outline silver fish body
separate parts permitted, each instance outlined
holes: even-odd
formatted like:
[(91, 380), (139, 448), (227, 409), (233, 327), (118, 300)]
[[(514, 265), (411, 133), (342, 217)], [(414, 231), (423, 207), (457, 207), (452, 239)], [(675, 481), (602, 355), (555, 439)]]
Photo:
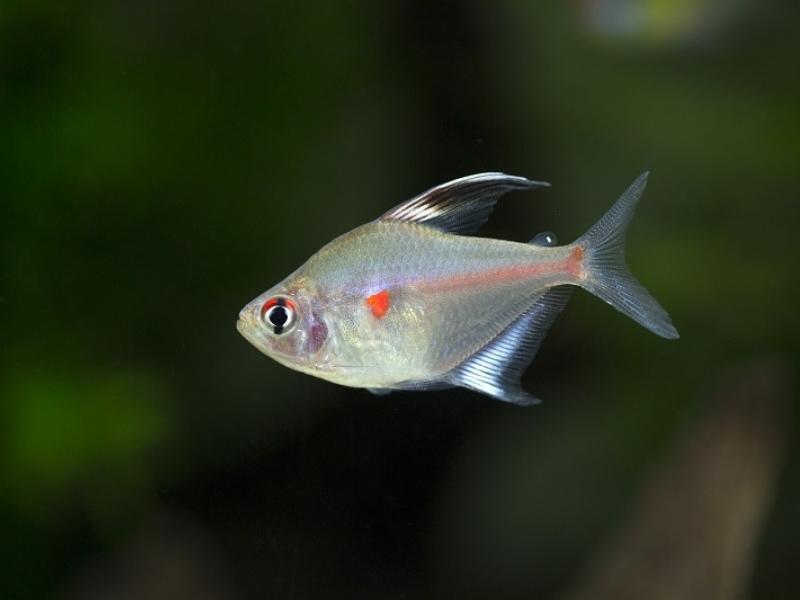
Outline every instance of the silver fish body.
[(663, 337), (678, 337), (665, 312), (629, 274), (623, 260), (624, 229), (647, 179), (641, 177), (591, 231), (570, 246), (547, 246), (538, 238), (529, 244), (463, 235), (474, 232), (486, 219), (500, 195), (508, 191), (547, 185), (496, 172), (467, 177), (439, 186), (393, 209), (377, 220), (357, 228), (327, 244), (293, 274), (246, 305), (240, 314), (238, 329), (255, 347), (289, 367), (339, 384), (376, 390), (427, 389), (458, 385), (510, 402), (528, 405), (536, 400), (520, 388), (519, 378), (532, 359), (549, 326), (567, 302), (572, 285), (590, 290)]

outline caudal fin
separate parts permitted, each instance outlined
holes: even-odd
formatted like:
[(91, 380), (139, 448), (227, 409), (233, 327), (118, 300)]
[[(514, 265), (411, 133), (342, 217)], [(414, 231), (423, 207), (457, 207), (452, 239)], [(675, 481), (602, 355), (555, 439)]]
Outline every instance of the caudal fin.
[(634, 277), (627, 267), (625, 259), (625, 242), (627, 229), (639, 200), (646, 186), (649, 173), (645, 172), (636, 179), (601, 219), (585, 234), (574, 243), (584, 249), (584, 267), (586, 276), (581, 285), (652, 332), (664, 338), (674, 339), (680, 337), (667, 313), (642, 285)]

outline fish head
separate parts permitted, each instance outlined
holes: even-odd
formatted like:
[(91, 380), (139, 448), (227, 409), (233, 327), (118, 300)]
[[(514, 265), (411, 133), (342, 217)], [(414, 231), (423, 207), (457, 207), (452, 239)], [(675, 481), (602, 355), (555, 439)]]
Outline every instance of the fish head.
[(323, 316), (323, 308), (311, 284), (303, 278), (290, 278), (261, 294), (250, 302), (240, 311), (237, 326), (238, 331), (257, 349), (287, 367), (304, 372), (317, 375), (319, 370), (324, 370), (329, 361), (328, 350), (329, 329)]

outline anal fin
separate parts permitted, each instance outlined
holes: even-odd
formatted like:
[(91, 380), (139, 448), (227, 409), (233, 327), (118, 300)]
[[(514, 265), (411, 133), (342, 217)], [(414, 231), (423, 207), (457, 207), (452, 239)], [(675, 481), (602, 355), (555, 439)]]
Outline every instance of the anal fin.
[(560, 286), (551, 289), (538, 297), (531, 307), (505, 328), (500, 334), (447, 375), (446, 380), (453, 384), (480, 392), (502, 401), (520, 405), (530, 405), (540, 403), (538, 399), (523, 390), (520, 383), (521, 376), (531, 363), (543, 340), (556, 318), (566, 305), (571, 295), (572, 288), (568, 286)]

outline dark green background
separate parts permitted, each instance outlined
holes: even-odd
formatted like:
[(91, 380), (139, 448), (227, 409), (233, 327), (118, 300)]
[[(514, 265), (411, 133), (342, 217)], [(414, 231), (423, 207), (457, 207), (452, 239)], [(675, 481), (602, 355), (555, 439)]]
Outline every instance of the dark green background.
[[(88, 597), (108, 580), (128, 598), (153, 597), (170, 582), (187, 597), (414, 597), (461, 590), (552, 598), (567, 586), (599, 542), (625, 517), (633, 494), (687, 418), (700, 409), (722, 369), (765, 354), (796, 358), (798, 350), (798, 188), (800, 184), (800, 11), (795, 1), (641, 3), (632, 26), (624, 2), (255, 2), (1, 0), (0, 19), (0, 592), (3, 598)], [(645, 168), (653, 173), (628, 241), (631, 268), (670, 312), (683, 337), (674, 343), (659, 339), (590, 296), (579, 293), (559, 320), (524, 383), (546, 403), (524, 411), (463, 391), (376, 397), (288, 371), (256, 352), (233, 327), (240, 307), (289, 273), (324, 243), (436, 183), (474, 172), (496, 169), (552, 182), (554, 187), (505, 199), (483, 233), (519, 241), (551, 228), (566, 242), (580, 235)], [(793, 439), (754, 565), (753, 598), (796, 598), (800, 484)]]

